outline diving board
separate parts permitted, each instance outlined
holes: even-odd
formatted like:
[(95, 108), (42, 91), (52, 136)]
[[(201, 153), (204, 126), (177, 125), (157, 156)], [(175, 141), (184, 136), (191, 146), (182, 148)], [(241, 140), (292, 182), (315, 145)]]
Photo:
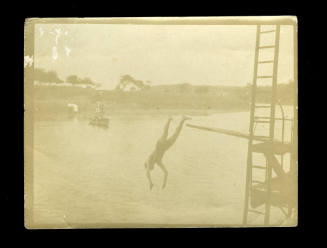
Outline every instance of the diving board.
[[(232, 136), (248, 139), (250, 139), (250, 135), (248, 134), (235, 131), (219, 128), (215, 128), (199, 126), (199, 125), (186, 124), (186, 126), (193, 128), (204, 130), (208, 131), (215, 132)], [(269, 141), (269, 139), (265, 136), (253, 136), (253, 140), (260, 141)]]
[[(269, 142), (269, 137), (265, 136), (253, 136), (252, 140), (264, 142), (265, 143), (258, 143), (253, 145), (253, 152), (265, 153), (269, 153), (271, 152), (275, 154), (284, 154), (288, 152), (292, 152), (295, 148), (292, 144), (284, 142), (283, 143), (279, 141), (274, 140), (273, 142)], [(226, 129), (219, 128), (205, 127), (197, 125), (187, 124), (185, 125), (192, 128), (214, 132), (237, 137), (244, 138), (249, 140), (251, 136), (248, 134)]]

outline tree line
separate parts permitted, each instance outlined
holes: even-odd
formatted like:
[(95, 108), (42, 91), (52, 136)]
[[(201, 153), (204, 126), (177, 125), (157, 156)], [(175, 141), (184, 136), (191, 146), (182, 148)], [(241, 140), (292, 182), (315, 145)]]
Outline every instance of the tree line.
[[(53, 71), (45, 71), (44, 69), (36, 68), (34, 70), (34, 80), (37, 81), (47, 83), (64, 83), (64, 79), (63, 81), (58, 75), (57, 72)], [(89, 77), (81, 78), (76, 75), (71, 75), (66, 78), (66, 82), (71, 84), (74, 85), (82, 84), (86, 85), (95, 86), (100, 86), (101, 84), (93, 82)]]

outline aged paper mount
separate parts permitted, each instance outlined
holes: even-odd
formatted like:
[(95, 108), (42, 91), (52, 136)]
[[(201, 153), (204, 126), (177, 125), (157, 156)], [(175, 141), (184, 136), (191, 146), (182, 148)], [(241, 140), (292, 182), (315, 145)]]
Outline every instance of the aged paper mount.
[(290, 16), (270, 17), (204, 17), (164, 18), (32, 18), (25, 21), (24, 62), (24, 113), (25, 226), (29, 229), (68, 228), (197, 227), (297, 226), (298, 220), (297, 92), (297, 18)]

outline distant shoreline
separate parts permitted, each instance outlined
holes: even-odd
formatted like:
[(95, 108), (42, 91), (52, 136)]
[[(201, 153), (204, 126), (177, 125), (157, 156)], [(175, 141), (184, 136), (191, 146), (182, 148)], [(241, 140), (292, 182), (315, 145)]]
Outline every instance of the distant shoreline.
[[(46, 119), (53, 120), (68, 119), (75, 115), (80, 119), (89, 119), (95, 116), (96, 102), (101, 101), (104, 105), (105, 114), (109, 117), (114, 115), (129, 116), (162, 116), (179, 115), (206, 116), (219, 113), (246, 112), (250, 110), (250, 97), (249, 88), (245, 87), (222, 87), (194, 86), (187, 84), (178, 84), (180, 85), (160, 86), (152, 87), (148, 89), (126, 92), (117, 90), (113, 91), (99, 92), (93, 89), (88, 88), (45, 86), (35, 87), (33, 91), (33, 108), (33, 112), (35, 119)], [(282, 104), (292, 103), (289, 93), (290, 85), (282, 85), (280, 89), (279, 99), (281, 99)], [(268, 88), (260, 88), (260, 93), (256, 103), (269, 104), (270, 97)], [(75, 105), (79, 112), (74, 115), (72, 105)]]
[[(227, 110), (209, 109), (114, 109), (116, 110), (111, 109), (106, 111), (104, 116), (110, 118), (110, 116), (123, 116), (127, 117), (128, 116), (143, 117), (147, 116), (157, 118), (155, 117), (170, 116), (186, 115), (193, 116), (207, 116), (215, 114), (229, 113), (244, 112), (250, 111), (246, 109), (231, 109)], [(77, 113), (76, 114), (67, 112), (58, 112), (54, 113), (50, 112), (40, 112), (34, 111), (34, 120), (67, 120), (75, 118), (82, 120), (88, 120), (95, 116), (95, 113), (89, 111)]]
[(196, 115), (208, 115), (220, 113), (237, 112), (244, 112), (248, 111), (248, 109), (240, 108), (238, 109), (117, 109), (108, 111), (109, 116), (110, 115), (160, 115), (164, 115), (168, 114), (175, 115), (183, 114)]

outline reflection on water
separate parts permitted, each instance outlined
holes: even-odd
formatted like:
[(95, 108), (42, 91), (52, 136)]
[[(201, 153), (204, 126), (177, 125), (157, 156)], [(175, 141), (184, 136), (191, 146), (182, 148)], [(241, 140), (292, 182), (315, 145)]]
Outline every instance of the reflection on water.
[[(168, 116), (110, 116), (110, 125), (108, 129), (97, 128), (89, 125), (87, 120), (74, 119), (63, 121), (37, 121), (34, 126), (34, 217), (36, 222), (61, 224), (66, 223), (76, 224), (81, 223), (118, 223), (213, 224), (241, 224), (243, 211), (245, 176), (247, 152), (247, 140), (229, 136), (184, 127), (178, 140), (167, 152), (163, 159), (169, 173), (166, 189), (161, 189), (163, 174), (158, 167), (152, 173), (154, 188), (150, 192), (145, 173), (144, 161), (153, 150), (156, 142), (162, 131)], [(225, 113), (208, 116), (192, 116), (190, 123), (239, 131), (247, 133), (249, 124), (249, 112)], [(180, 118), (173, 116), (174, 120), (171, 124), (169, 135), (175, 130)]]

